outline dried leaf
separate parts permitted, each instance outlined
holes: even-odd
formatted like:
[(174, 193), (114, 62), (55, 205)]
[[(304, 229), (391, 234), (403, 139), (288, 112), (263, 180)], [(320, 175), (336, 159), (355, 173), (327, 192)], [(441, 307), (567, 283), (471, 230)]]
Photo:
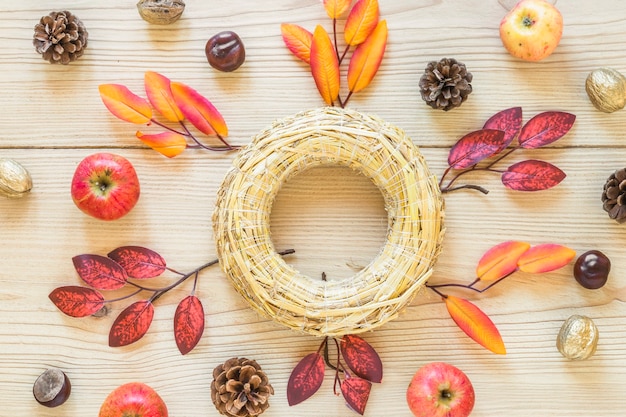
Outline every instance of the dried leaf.
[(377, 0), (358, 0), (352, 8), (345, 23), (344, 32), (344, 37), (347, 44), (351, 46), (355, 46), (363, 43), (376, 27), (379, 19), (379, 5)]
[(338, 60), (335, 50), (328, 34), (322, 26), (318, 25), (314, 32), (311, 46), (310, 63), (311, 71), (317, 88), (325, 102), (329, 105), (333, 105), (339, 94), (340, 78), (340, 74)]
[(100, 290), (113, 290), (121, 288), (127, 283), (128, 276), (124, 268), (119, 264), (113, 260), (103, 256), (97, 255), (85, 254), (73, 257), (72, 260), (77, 273), (84, 282), (93, 287)]
[(187, 147), (187, 142), (184, 136), (175, 132), (167, 131), (156, 134), (145, 134), (138, 130), (136, 133), (137, 138), (154, 150), (169, 158), (172, 158), (182, 153)]
[(193, 295), (189, 295), (178, 304), (174, 317), (174, 333), (177, 346), (180, 352), (184, 355), (191, 351), (198, 343), (204, 331), (204, 312), (202, 304), (199, 298)]
[(509, 189), (521, 191), (538, 191), (551, 188), (559, 184), (567, 175), (557, 167), (545, 161), (533, 160), (525, 160), (512, 165), (503, 173), (501, 179), (503, 184)]
[(340, 348), (343, 359), (351, 370), (358, 376), (372, 382), (379, 383), (382, 381), (383, 373), (382, 361), (373, 347), (359, 336), (353, 335), (344, 335), (340, 342)]
[(358, 414), (363, 415), (368, 401), (372, 385), (370, 381), (357, 377), (347, 377), (341, 384), (341, 392), (348, 406)]
[(306, 63), (310, 63), (310, 58), (311, 46), (313, 38), (313, 34), (309, 31), (299, 25), (283, 23), (281, 26), (281, 32), (283, 41), (289, 50), (298, 58)]
[(114, 322), (110, 330), (109, 337), (109, 346), (114, 347), (122, 347), (134, 343), (143, 337), (150, 327), (154, 314), (154, 306), (150, 301), (142, 300), (134, 303), (129, 306), (120, 313)]
[(120, 119), (131, 123), (142, 124), (150, 122), (152, 115), (152, 109), (148, 101), (134, 94), (125, 86), (117, 84), (103, 84), (99, 86), (100, 95), (104, 104), (112, 114)]
[(177, 105), (173, 97), (170, 85), (170, 79), (158, 73), (150, 71), (146, 71), (144, 78), (144, 84), (148, 99), (152, 106), (169, 121), (174, 122), (178, 122), (185, 119), (184, 115)]
[(484, 124), (483, 129), (490, 129), (501, 130), (505, 132), (503, 140), (499, 152), (508, 147), (521, 130), (522, 124), (522, 107), (514, 107), (499, 112), (494, 115)]
[(575, 257), (576, 253), (574, 250), (568, 247), (556, 244), (542, 244), (531, 247), (518, 261), (519, 269), (524, 272), (531, 273), (542, 273), (554, 271), (566, 265)]
[(353, 0), (323, 0), (323, 4), (326, 11), (328, 15), (331, 19), (338, 19), (348, 8)]
[(319, 353), (315, 352), (304, 357), (296, 366), (290, 375), (287, 387), (287, 394), (288, 404), (291, 406), (298, 404), (307, 399), (317, 392), (323, 382), (325, 367), (323, 358)]
[(104, 303), (104, 298), (100, 292), (94, 289), (77, 286), (65, 286), (54, 289), (49, 295), (49, 298), (55, 305), (63, 313), (72, 317), (84, 317), (92, 315), (103, 307)]
[(481, 129), (470, 133), (460, 138), (450, 150), (448, 158), (448, 164), (455, 169), (464, 169), (470, 167), (487, 158), (494, 155), (502, 149), (502, 145), (505, 134), (502, 130)]
[(559, 139), (569, 131), (575, 122), (576, 116), (570, 113), (554, 111), (550, 111), (536, 115), (523, 126), (518, 141), (522, 148), (532, 149), (547, 145)]
[(111, 251), (107, 256), (115, 261), (122, 266), (130, 277), (140, 279), (144, 279), (156, 277), (160, 275), (166, 270), (166, 263), (164, 258), (154, 251), (150, 249), (138, 246), (122, 246)]
[(475, 305), (467, 300), (454, 296), (448, 295), (444, 300), (449, 313), (452, 318), (459, 328), (464, 331), (467, 335), (482, 346), (497, 354), (505, 354), (506, 350), (502, 339), (498, 330), (490, 318)]
[(176, 82), (172, 82), (170, 86), (175, 102), (186, 117), (196, 128), (205, 134), (210, 135), (218, 134), (223, 137), (228, 136), (228, 128), (222, 116), (209, 100), (204, 97), (194, 89), (182, 83)]
[(499, 244), (491, 248), (483, 255), (478, 263), (476, 270), (476, 277), (484, 281), (495, 281), (508, 275), (518, 269), (518, 260), (530, 247), (529, 243), (517, 241), (508, 241)]
[(356, 48), (350, 60), (348, 71), (348, 86), (350, 91), (356, 93), (368, 86), (377, 72), (383, 57), (386, 46), (388, 33), (386, 20), (382, 20), (378, 24), (375, 29), (365, 41)]

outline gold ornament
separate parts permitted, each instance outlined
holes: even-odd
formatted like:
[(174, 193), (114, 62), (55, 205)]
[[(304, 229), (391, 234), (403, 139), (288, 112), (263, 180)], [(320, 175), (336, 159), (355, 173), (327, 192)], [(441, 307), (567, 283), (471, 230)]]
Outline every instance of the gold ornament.
[(2, 158), (0, 161), (0, 195), (10, 198), (18, 198), (23, 196), (32, 189), (32, 180), (30, 174), (23, 166), (13, 159)]
[(626, 77), (616, 70), (609, 68), (600, 68), (593, 71), (588, 75), (585, 85), (586, 91), (592, 103), (598, 110), (609, 113), (622, 109), (626, 104)]
[(557, 349), (565, 358), (573, 360), (582, 360), (587, 359), (595, 353), (599, 337), (599, 333), (597, 328), (593, 321), (588, 317), (579, 315), (572, 315), (563, 324), (559, 332), (557, 340)]
[(162, 25), (170, 24), (178, 20), (184, 11), (185, 5), (184, 0), (140, 0), (137, 4), (137, 6), (139, 13), (144, 20), (150, 23)]

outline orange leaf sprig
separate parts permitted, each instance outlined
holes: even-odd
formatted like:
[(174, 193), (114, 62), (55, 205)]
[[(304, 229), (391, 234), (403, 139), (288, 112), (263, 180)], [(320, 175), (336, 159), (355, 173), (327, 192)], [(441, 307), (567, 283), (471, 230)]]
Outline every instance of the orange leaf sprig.
[(426, 286), (442, 297), (449, 314), (458, 327), (477, 343), (496, 354), (505, 354), (506, 350), (503, 340), (497, 328), (488, 316), (474, 304), (465, 299), (444, 293), (441, 289), (454, 287), (473, 291), (479, 293), (483, 293), (506, 278), (519, 271), (534, 274), (551, 272), (567, 265), (576, 255), (574, 250), (563, 245), (549, 243), (532, 246), (528, 242), (514, 241), (506, 241), (491, 248), (481, 257), (476, 268), (476, 278), (469, 284), (450, 283), (438, 284), (426, 284)]
[[(99, 93), (104, 104), (113, 115), (124, 121), (136, 124), (156, 125), (166, 130), (158, 133), (145, 133), (141, 131), (136, 131), (136, 137), (154, 150), (169, 158), (175, 157), (188, 148), (200, 148), (213, 151), (229, 151), (239, 148), (230, 144), (224, 139), (228, 134), (228, 128), (222, 116), (209, 100), (192, 88), (180, 82), (173, 82), (165, 76), (149, 70), (144, 77), (144, 83), (147, 100), (133, 93), (125, 86), (118, 84), (103, 84), (99, 86)], [(208, 136), (214, 136), (221, 142), (221, 146), (208, 146), (196, 138), (184, 122), (189, 122), (199, 131)], [(174, 128), (155, 119), (153, 109), (169, 122), (178, 124), (181, 128)]]
[[(359, 0), (350, 8), (352, 0), (324, 0), (323, 4), (328, 16), (332, 19), (332, 38), (323, 26), (317, 25), (313, 32), (295, 24), (285, 23), (281, 25), (282, 38), (286, 46), (296, 57), (309, 65), (317, 88), (324, 101), (331, 106), (338, 105), (344, 108), (353, 94), (362, 90), (370, 84), (379, 69), (386, 48), (388, 33), (386, 20), (380, 20), (380, 16), (378, 0)], [(340, 67), (349, 51), (352, 51), (347, 72), (348, 93), (343, 101), (340, 95)], [(344, 25), (344, 50), (340, 55), (337, 27), (338, 19), (350, 9)]]

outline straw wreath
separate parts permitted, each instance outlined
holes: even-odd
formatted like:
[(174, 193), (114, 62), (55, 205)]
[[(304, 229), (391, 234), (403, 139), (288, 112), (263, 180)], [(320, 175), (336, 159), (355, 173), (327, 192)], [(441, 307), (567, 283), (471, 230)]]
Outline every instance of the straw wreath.
[[(300, 113), (290, 118), (275, 122), (270, 128), (258, 134), (248, 146), (241, 150), (219, 189), (213, 219), (214, 234), (221, 267), (236, 289), (258, 312), (290, 328), (319, 336), (338, 336), (371, 330), (396, 317), (431, 275), (434, 262), (439, 254), (443, 235), (443, 201), (435, 178), (430, 173), (419, 150), (401, 130), (375, 117), (336, 107), (327, 107)], [(371, 179), (383, 195), (388, 216), (388, 228), (386, 241), (377, 257), (351, 278), (334, 281), (313, 279), (298, 272), (277, 253), (270, 236), (270, 214), (273, 202), (282, 184), (297, 174), (309, 168), (321, 165), (338, 165), (350, 167)]]

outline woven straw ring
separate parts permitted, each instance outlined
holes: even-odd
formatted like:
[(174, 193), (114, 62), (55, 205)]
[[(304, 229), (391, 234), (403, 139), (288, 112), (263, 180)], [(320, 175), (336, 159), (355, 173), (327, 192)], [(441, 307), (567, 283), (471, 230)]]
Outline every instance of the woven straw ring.
[[(273, 320), (290, 328), (319, 336), (338, 336), (371, 330), (396, 317), (431, 275), (434, 262), (439, 254), (443, 235), (443, 201), (436, 179), (430, 174), (419, 150), (401, 130), (379, 119), (354, 111), (332, 107), (327, 107), (304, 112), (277, 122), (254, 138), (250, 144), (241, 150), (218, 192), (213, 222), (217, 250), (221, 267), (236, 289), (255, 309)], [(319, 165), (338, 165), (350, 167), (371, 179), (382, 193), (388, 215), (387, 238), (379, 254), (363, 269), (348, 279), (324, 281), (305, 276), (287, 264), (274, 248), (270, 236), (270, 214), (273, 202), (282, 184), (299, 172)]]

